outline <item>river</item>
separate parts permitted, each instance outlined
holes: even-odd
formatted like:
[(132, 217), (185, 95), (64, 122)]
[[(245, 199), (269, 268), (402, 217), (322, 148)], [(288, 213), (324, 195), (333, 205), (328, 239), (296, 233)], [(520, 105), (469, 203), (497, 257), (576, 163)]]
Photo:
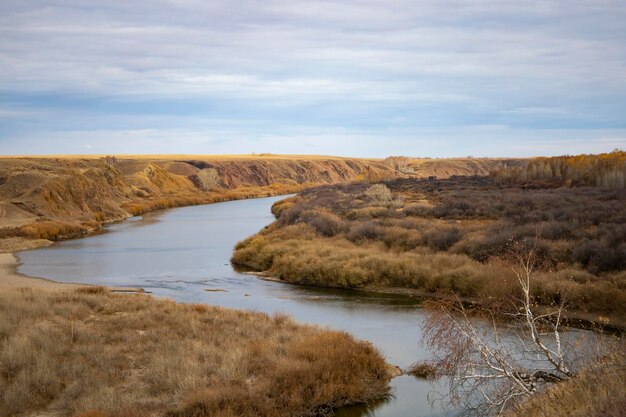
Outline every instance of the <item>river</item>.
[[(297, 286), (261, 280), (253, 276), (236, 272), (229, 263), (233, 248), (237, 242), (255, 233), (274, 220), (269, 208), (279, 197), (235, 201), (154, 212), (106, 227), (103, 232), (86, 238), (64, 241), (49, 247), (17, 253), (21, 262), (18, 271), (24, 274), (58, 281), (104, 285), (142, 287), (158, 296), (168, 297), (178, 301), (200, 303), (271, 313), (284, 311), (299, 321), (348, 331), (356, 337), (373, 343), (390, 363), (405, 368), (413, 362), (427, 358), (428, 354), (420, 345), (420, 326), (425, 317), (416, 300), (405, 296), (369, 294), (343, 290), (331, 290)], [(431, 407), (427, 398), (429, 393), (442, 387), (407, 376), (392, 379), (393, 399), (366, 407), (349, 407), (339, 410), (337, 415), (343, 417), (410, 417), (447, 415), (437, 406)]]

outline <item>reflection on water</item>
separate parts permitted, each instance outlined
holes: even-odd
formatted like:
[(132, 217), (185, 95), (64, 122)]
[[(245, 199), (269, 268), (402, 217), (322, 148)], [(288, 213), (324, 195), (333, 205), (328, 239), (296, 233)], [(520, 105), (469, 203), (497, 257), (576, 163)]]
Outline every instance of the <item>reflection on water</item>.
[[(348, 331), (358, 338), (371, 342), (380, 349), (390, 363), (403, 367), (428, 356), (419, 344), (420, 327), (423, 317), (415, 299), (409, 297), (296, 286), (262, 280), (233, 270), (229, 261), (234, 245), (240, 240), (255, 233), (273, 220), (270, 210), (271, 204), (282, 196), (176, 209), (147, 215), (133, 220), (108, 226), (104, 233), (86, 238), (61, 242), (50, 247), (19, 253), (21, 264), (19, 273), (62, 281), (108, 285), (142, 287), (156, 294), (186, 302), (196, 302), (271, 313), (286, 312), (299, 321)], [(444, 414), (428, 405), (427, 395), (438, 386), (403, 375), (392, 381), (393, 397), (388, 400), (362, 407), (347, 407), (336, 414), (345, 417), (372, 416), (380, 417), (439, 416)]]

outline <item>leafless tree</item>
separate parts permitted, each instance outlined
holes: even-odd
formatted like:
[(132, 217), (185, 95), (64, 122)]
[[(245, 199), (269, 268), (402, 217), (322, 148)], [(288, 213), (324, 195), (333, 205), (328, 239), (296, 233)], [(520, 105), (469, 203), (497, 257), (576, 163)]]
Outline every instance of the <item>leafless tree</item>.
[(108, 165), (113, 165), (118, 162), (118, 158), (116, 156), (112, 155), (108, 155), (104, 157), (103, 156), (104, 162)]
[[(482, 310), (488, 320), (477, 320), (475, 311), (466, 308), (459, 299), (440, 304), (436, 312), (432, 314), (424, 329), (425, 342), (435, 357), (435, 365), (440, 373), (448, 377), (449, 393), (446, 397), (454, 408), (458, 407), (464, 415), (485, 415), (500, 414), (509, 407), (538, 392), (545, 386), (567, 380), (575, 376), (572, 366), (573, 359), (563, 339), (562, 326), (565, 299), (550, 309), (536, 313), (532, 294), (532, 285), (540, 262), (535, 238), (534, 243), (522, 250), (510, 250), (509, 255), (514, 262), (511, 266), (519, 285), (519, 297), (511, 303), (512, 307), (497, 312), (492, 309)], [(504, 331), (500, 314), (509, 316)]]

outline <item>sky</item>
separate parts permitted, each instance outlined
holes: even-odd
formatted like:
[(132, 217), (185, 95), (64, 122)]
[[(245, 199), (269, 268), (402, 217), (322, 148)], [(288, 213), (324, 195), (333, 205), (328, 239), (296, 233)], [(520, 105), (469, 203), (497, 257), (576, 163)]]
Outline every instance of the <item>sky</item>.
[(352, 0), (330, 1), (294, 0), (110, 0), (97, 2), (81, 0), (1, 0), (0, 5), (0, 154), (37, 154), (280, 153), (380, 157), (395, 155), (436, 157), (527, 156), (609, 152), (626, 144), (626, 0)]

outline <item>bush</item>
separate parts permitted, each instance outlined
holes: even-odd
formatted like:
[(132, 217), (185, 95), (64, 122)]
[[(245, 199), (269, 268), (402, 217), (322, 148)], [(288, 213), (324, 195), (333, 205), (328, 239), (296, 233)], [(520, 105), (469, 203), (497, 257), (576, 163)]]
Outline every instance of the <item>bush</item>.
[(303, 221), (312, 226), (317, 232), (319, 234), (326, 237), (331, 237), (341, 232), (345, 227), (344, 222), (336, 215), (332, 213), (324, 211), (309, 210), (309, 211), (303, 213), (300, 217)]
[(620, 270), (626, 268), (626, 244), (623, 243), (614, 248), (610, 247), (605, 241), (592, 240), (584, 242), (574, 249), (572, 254), (574, 259), (591, 271), (597, 273), (615, 270)]
[(431, 380), (439, 377), (441, 373), (434, 364), (426, 362), (416, 362), (410, 366), (406, 373), (420, 379), (426, 379)]
[(200, 184), (202, 190), (206, 191), (210, 191), (218, 188), (219, 184), (219, 174), (215, 168), (206, 168), (201, 170), (196, 174)]
[(391, 203), (392, 199), (392, 193), (386, 185), (382, 184), (375, 184), (368, 188), (365, 192), (365, 197), (373, 203), (379, 205), (387, 205)]
[[(278, 222), (259, 235), (263, 238), (237, 249), (233, 259), (247, 265), (260, 267), (290, 282), (339, 287), (408, 287), (430, 292), (453, 290), (461, 295), (478, 298), (485, 304), (515, 296), (515, 281), (508, 268), (502, 267), (502, 260), (509, 260), (511, 249), (535, 245), (546, 280), (537, 285), (536, 300), (543, 304), (555, 303), (567, 291), (574, 307), (583, 310), (621, 315), (626, 313), (620, 305), (626, 295), (626, 280), (621, 273), (626, 267), (626, 191), (591, 188), (550, 188), (536, 184), (532, 187), (503, 186), (488, 179), (475, 177), (434, 180), (401, 179), (371, 186), (352, 184), (311, 189), (276, 206)], [(294, 227), (306, 225), (295, 234)], [(405, 196), (405, 202), (392, 196)]]
[(358, 242), (366, 240), (374, 240), (379, 239), (382, 235), (377, 227), (374, 222), (370, 221), (366, 221), (364, 222), (360, 222), (352, 225), (348, 234), (348, 239), (353, 242)]
[(452, 247), (456, 243), (462, 238), (462, 232), (457, 228), (448, 228), (446, 229), (438, 229), (432, 230), (428, 232), (423, 235), (423, 242), (429, 247), (434, 250), (441, 251), (445, 251)]
[(431, 207), (423, 204), (412, 204), (404, 207), (403, 212), (408, 216), (414, 216), (425, 217), (430, 216), (434, 213)]

